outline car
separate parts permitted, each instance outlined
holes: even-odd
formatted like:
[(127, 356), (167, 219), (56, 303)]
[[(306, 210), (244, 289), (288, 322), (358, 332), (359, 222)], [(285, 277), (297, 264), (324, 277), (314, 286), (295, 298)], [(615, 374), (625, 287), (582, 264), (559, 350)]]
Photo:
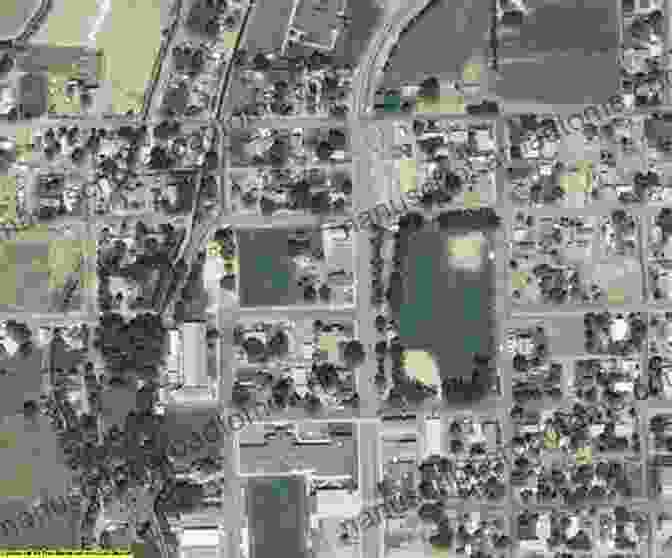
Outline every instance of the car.
[(331, 445), (333, 441), (331, 437), (320, 432), (296, 432), (294, 439), (294, 445)]
[(335, 437), (352, 437), (354, 428), (354, 425), (351, 423), (337, 423), (335, 424), (329, 424), (328, 429), (329, 435)]

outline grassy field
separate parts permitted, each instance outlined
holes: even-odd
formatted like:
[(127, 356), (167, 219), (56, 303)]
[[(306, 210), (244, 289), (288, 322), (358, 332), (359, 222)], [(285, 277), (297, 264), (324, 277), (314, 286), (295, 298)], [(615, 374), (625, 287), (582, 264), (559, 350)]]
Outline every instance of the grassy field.
[(35, 37), (35, 41), (56, 45), (65, 45), (70, 46), (86, 44), (88, 35), (92, 24), (95, 20), (98, 13), (98, 0), (54, 0), (53, 5), (44, 25)]
[(113, 92), (113, 113), (125, 113), (129, 110), (139, 111), (142, 105), (142, 99), (150, 78), (152, 67), (161, 43), (162, 0), (115, 0), (112, 9), (107, 16), (96, 38), (96, 47), (103, 50), (105, 54), (106, 74), (105, 79), (111, 80)]
[(0, 176), (0, 223), (8, 223), (15, 222), (17, 218), (16, 179), (10, 176)]

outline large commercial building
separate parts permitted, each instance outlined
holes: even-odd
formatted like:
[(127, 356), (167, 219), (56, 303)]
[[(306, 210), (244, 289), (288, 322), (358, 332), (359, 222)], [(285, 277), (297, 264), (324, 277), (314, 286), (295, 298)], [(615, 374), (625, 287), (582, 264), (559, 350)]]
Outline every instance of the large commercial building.
[(294, 558), (303, 558), (308, 556), (309, 545), (308, 540), (310, 529), (310, 509), (307, 478), (303, 473), (299, 475), (252, 477), (248, 480), (246, 498), (249, 532), (249, 558), (275, 558), (279, 556), (290, 556)]

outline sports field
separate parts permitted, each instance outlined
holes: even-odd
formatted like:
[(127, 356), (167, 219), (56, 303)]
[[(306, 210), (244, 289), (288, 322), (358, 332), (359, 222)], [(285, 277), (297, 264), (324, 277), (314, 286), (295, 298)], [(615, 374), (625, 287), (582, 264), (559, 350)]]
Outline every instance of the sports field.
[(406, 363), (423, 368), (434, 368), (429, 361), (433, 360), (441, 379), (456, 377), (470, 378), (475, 354), (488, 355), (493, 353), (494, 262), (488, 258), (490, 240), (484, 235), (474, 232), (462, 232), (422, 230), (405, 237), (402, 253), (404, 283), (403, 292), (393, 311), (398, 316), (402, 341), (412, 359)]

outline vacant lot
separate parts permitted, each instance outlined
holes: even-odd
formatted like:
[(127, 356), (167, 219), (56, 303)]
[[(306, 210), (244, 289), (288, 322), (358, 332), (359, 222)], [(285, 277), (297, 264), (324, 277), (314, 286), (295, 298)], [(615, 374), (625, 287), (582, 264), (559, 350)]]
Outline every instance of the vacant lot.
[[(53, 0), (51, 9), (43, 25), (34, 36), (33, 40), (38, 43), (46, 43), (54, 45), (84, 45), (88, 43), (88, 35), (97, 17), (99, 6), (99, 0)], [(24, 2), (29, 4), (33, 2)]]
[[(72, 474), (63, 463), (64, 457), (60, 449), (56, 435), (52, 430), (47, 417), (41, 417), (34, 423), (26, 422), (21, 414), (5, 417), (0, 427), (0, 458), (3, 464), (0, 480), (0, 513), (3, 519), (14, 519), (42, 494), (56, 499), (64, 495), (72, 478)], [(32, 529), (26, 529), (17, 536), (13, 530), (8, 534), (0, 532), (1, 545), (5, 548), (14, 548), (30, 546), (74, 547), (73, 532), (67, 515), (62, 518), (54, 518)], [(20, 391), (9, 391), (0, 378), (0, 384), (4, 388), (1, 392), (10, 393), (16, 397)], [(35, 369), (39, 377), (39, 366)]]
[(39, 313), (51, 312), (59, 303), (60, 293), (76, 279), (80, 282), (72, 293), (71, 302), (67, 307), (78, 309), (81, 302), (80, 294), (82, 283), (86, 284), (88, 278), (78, 269), (86, 248), (85, 244), (77, 240), (65, 239), (50, 240), (48, 232), (37, 229), (20, 233), (18, 242), (6, 241), (0, 243), (0, 311), (8, 312), (17, 311), (29, 311)]
[(45, 243), (23, 243), (19, 245), (15, 243), (3, 242), (0, 246), (0, 311), (8, 312), (15, 311), (28, 311), (42, 313), (49, 311), (49, 278), (48, 267), (49, 245)]
[[(289, 253), (289, 232), (274, 230), (261, 230), (259, 231), (246, 231), (238, 234), (240, 257), (240, 296), (241, 306), (281, 306), (299, 304), (303, 304), (303, 291), (296, 281), (295, 265)], [(321, 234), (317, 231), (314, 235), (315, 241), (321, 244)]]

